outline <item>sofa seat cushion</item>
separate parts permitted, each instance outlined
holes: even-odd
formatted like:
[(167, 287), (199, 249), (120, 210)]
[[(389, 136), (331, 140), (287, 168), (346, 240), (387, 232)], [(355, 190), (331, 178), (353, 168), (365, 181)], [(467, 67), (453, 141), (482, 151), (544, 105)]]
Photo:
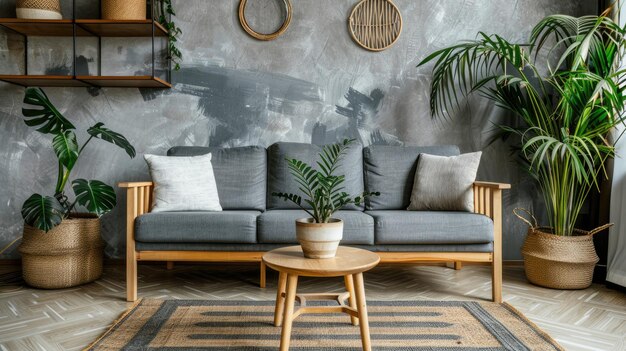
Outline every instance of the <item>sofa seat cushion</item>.
[[(309, 217), (303, 210), (272, 210), (266, 212), (259, 216), (258, 221), (258, 232), (259, 243), (266, 244), (297, 244), (295, 226), (295, 219)], [(341, 210), (335, 213), (334, 217), (344, 220), (344, 229), (343, 238), (340, 244), (353, 244), (372, 245), (374, 242), (374, 221), (372, 217), (360, 211)]]
[(383, 211), (368, 211), (364, 212), (374, 218), (375, 228), (375, 243), (384, 245), (403, 244), (476, 244), (489, 243), (493, 241), (493, 222), (489, 217), (479, 214), (465, 212), (443, 211), (417, 211), (395, 210), (387, 210)]
[(232, 211), (217, 212), (168, 212), (150, 213), (139, 216), (135, 221), (135, 240), (141, 242), (166, 243), (256, 243), (256, 237), (257, 217), (262, 213), (258, 211)]

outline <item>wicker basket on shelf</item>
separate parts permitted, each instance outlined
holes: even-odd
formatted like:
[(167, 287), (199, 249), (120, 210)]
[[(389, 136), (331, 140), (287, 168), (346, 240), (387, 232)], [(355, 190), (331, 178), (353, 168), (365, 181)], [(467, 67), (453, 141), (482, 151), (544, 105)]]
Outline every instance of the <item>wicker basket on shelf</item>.
[(26, 19), (51, 19), (55, 20), (62, 19), (60, 0), (16, 0), (16, 10), (17, 18)]
[(19, 249), (22, 259), (23, 278), (27, 284), (34, 287), (47, 289), (66, 288), (87, 283), (99, 278), (102, 273), (104, 243), (100, 235), (100, 219), (86, 215), (64, 220), (47, 233), (28, 225), (24, 226), (23, 239)]
[[(555, 289), (584, 289), (591, 285), (595, 266), (599, 259), (597, 255), (593, 241), (593, 235), (611, 226), (611, 224), (604, 225), (591, 231), (586, 231), (575, 229), (573, 236), (561, 236), (553, 234), (553, 229), (549, 227), (539, 227), (536, 220), (528, 211), (521, 209), (514, 209), (515, 215), (529, 225), (527, 237), (522, 248), (526, 277), (532, 284)], [(532, 223), (518, 214), (520, 210), (527, 212), (535, 222)]]
[(146, 0), (101, 0), (101, 11), (102, 19), (113, 20), (145, 20), (147, 12)]

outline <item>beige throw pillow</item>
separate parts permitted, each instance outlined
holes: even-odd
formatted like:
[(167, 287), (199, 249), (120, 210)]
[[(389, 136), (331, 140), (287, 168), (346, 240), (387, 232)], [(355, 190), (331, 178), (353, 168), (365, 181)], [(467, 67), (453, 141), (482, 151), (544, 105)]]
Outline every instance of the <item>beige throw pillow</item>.
[(154, 198), (152, 212), (176, 211), (222, 211), (211, 161), (211, 153), (205, 155), (189, 157), (159, 156), (146, 154), (144, 157), (149, 167), (151, 176), (154, 183)]
[(474, 211), (473, 187), (481, 157), (482, 152), (475, 152), (449, 157), (421, 154), (418, 159), (417, 168), (408, 210), (431, 210), (454, 211)]

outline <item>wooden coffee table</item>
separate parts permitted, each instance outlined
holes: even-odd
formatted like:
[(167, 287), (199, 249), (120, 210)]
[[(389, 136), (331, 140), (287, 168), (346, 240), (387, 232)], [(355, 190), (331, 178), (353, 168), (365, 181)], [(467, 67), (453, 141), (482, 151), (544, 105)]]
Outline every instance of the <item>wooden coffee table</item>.
[[(335, 257), (327, 259), (309, 259), (304, 257), (300, 246), (291, 246), (270, 251), (263, 255), (263, 262), (271, 268), (279, 272), (279, 277), (274, 320), (274, 324), (282, 327), (280, 350), (285, 351), (289, 349), (290, 338), (293, 320), (303, 313), (345, 313), (351, 316), (352, 325), (360, 325), (363, 350), (371, 351), (371, 347), (366, 303), (362, 273), (373, 268), (379, 263), (380, 259), (378, 255), (366, 250), (340, 246)], [(330, 293), (308, 294), (296, 294), (298, 278), (299, 276), (316, 277), (344, 277), (346, 292), (339, 294)], [(310, 307), (306, 306), (307, 299), (312, 300), (335, 300), (340, 304), (337, 306), (318, 306)], [(297, 297), (301, 306), (294, 313), (294, 304)], [(349, 300), (349, 306), (344, 302)]]

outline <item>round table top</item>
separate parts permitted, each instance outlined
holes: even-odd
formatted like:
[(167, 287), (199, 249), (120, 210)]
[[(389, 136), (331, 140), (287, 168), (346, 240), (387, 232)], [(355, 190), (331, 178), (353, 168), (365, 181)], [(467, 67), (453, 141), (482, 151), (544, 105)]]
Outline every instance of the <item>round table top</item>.
[(343, 246), (339, 246), (335, 258), (319, 259), (315, 259), (305, 258), (300, 246), (291, 246), (277, 249), (268, 252), (263, 255), (263, 262), (271, 268), (280, 272), (295, 274), (301, 276), (324, 277), (332, 277), (360, 273), (371, 269), (379, 263), (380, 258), (377, 254), (367, 250)]

